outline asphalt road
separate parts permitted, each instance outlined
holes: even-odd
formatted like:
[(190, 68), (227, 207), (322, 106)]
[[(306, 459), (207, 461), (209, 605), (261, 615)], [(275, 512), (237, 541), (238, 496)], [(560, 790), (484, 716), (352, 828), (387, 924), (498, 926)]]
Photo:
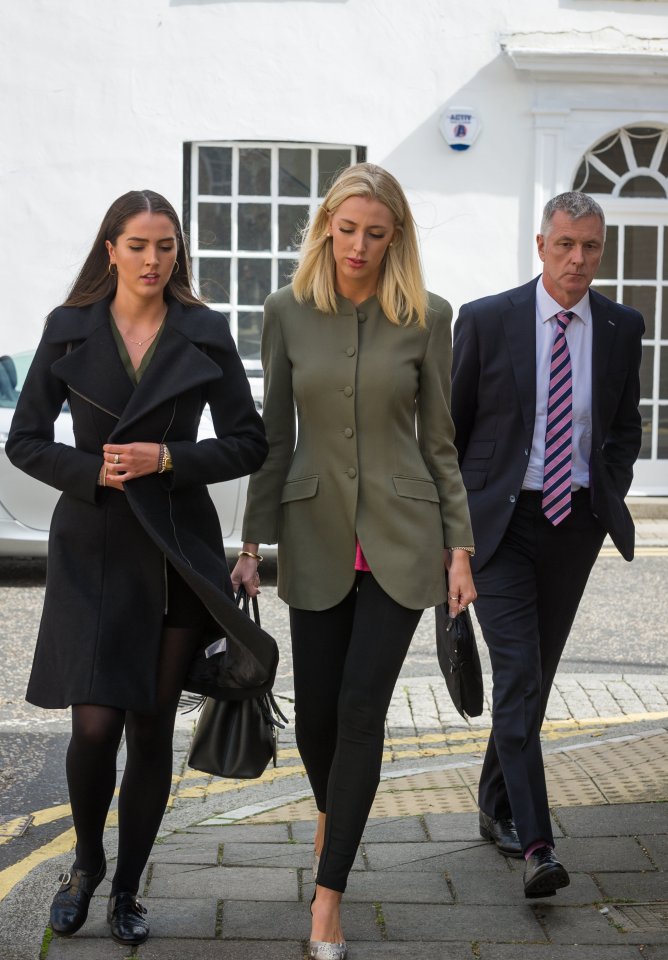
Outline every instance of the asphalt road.
[[(0, 662), (3, 666), (0, 687), (0, 836), (3, 822), (67, 802), (64, 761), (69, 725), (68, 711), (44, 711), (25, 703), (23, 698), (44, 594), (45, 565), (44, 561), (0, 560)], [(668, 669), (668, 649), (665, 626), (668, 621), (668, 556), (639, 557), (630, 565), (617, 556), (605, 557), (596, 563), (560, 667), (565, 672), (624, 673), (656, 673)], [(263, 625), (276, 637), (282, 654), (276, 688), (278, 692), (290, 692), (291, 678), (287, 608), (276, 596), (274, 568), (264, 562), (261, 606)], [(428, 611), (422, 619), (403, 670), (405, 676), (433, 675), (438, 672), (434, 649), (432, 611)], [(0, 870), (27, 855), (33, 848), (46, 842), (63, 829), (62, 821), (44, 825), (0, 847)], [(480, 642), (484, 670), (489, 670), (484, 647)]]

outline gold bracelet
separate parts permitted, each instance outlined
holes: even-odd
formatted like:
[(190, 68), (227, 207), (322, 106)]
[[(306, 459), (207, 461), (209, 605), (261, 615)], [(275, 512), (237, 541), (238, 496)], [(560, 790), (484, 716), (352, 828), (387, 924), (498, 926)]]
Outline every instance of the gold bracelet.
[(475, 556), (475, 548), (472, 546), (457, 546), (453, 547), (447, 547), (451, 552), (457, 550), (461, 550), (467, 552), (471, 556)]
[(163, 444), (163, 472), (168, 472), (173, 470), (173, 463), (171, 455), (167, 445)]
[(245, 556), (254, 559), (259, 563), (263, 561), (263, 556), (259, 555), (259, 554), (243, 550), (238, 552), (238, 558)]

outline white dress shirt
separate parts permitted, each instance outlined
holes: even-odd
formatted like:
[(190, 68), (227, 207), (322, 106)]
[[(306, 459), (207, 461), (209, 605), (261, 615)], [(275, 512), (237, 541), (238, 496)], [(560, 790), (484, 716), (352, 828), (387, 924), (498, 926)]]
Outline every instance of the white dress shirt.
[[(573, 315), (565, 334), (570, 354), (572, 374), (572, 412), (573, 428), (572, 489), (589, 486), (589, 465), (591, 449), (592, 340), (592, 324), (589, 291), (571, 310)], [(550, 296), (545, 288), (542, 277), (538, 280), (536, 291), (536, 414), (531, 453), (522, 489), (542, 490), (544, 466), (547, 411), (551, 354), (557, 329), (556, 314), (565, 309)]]

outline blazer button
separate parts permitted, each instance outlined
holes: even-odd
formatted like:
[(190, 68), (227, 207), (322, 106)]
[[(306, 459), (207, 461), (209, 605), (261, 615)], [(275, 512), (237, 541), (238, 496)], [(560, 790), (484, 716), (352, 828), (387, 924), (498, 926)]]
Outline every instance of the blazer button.
[(357, 473), (356, 468), (350, 466), (347, 470), (347, 475), (352, 479), (356, 477)]
[(346, 349), (346, 353), (348, 357), (352, 357), (356, 354), (356, 350), (354, 346), (350, 346)]
[(348, 427), (344, 429), (344, 436), (347, 438), (351, 438), (353, 435), (353, 429), (349, 427)]
[(354, 391), (352, 386), (346, 386), (343, 391), (343, 392), (346, 397), (350, 397), (352, 396)]
[(516, 502), (516, 496), (514, 495), (510, 495), (509, 500), (509, 502), (514, 503)]
[(367, 318), (366, 314), (364, 313), (358, 313), (357, 317), (359, 322), (365, 322)]

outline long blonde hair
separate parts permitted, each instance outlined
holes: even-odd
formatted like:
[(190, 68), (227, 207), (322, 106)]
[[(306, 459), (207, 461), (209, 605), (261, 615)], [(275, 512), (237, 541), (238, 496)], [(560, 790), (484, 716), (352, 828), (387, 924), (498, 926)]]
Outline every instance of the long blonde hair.
[(299, 262), (292, 279), (294, 295), (300, 303), (313, 301), (318, 309), (327, 313), (337, 314), (335, 283), (335, 265), (331, 241), (327, 236), (330, 217), (346, 199), (359, 196), (379, 201), (389, 209), (395, 223), (395, 234), (382, 262), (377, 294), (380, 305), (386, 317), (395, 325), (415, 322), (424, 328), (427, 308), (427, 298), (421, 266), (415, 223), (403, 190), (397, 180), (383, 168), (370, 163), (361, 163), (345, 169), (332, 185), (318, 210), (303, 234)]

